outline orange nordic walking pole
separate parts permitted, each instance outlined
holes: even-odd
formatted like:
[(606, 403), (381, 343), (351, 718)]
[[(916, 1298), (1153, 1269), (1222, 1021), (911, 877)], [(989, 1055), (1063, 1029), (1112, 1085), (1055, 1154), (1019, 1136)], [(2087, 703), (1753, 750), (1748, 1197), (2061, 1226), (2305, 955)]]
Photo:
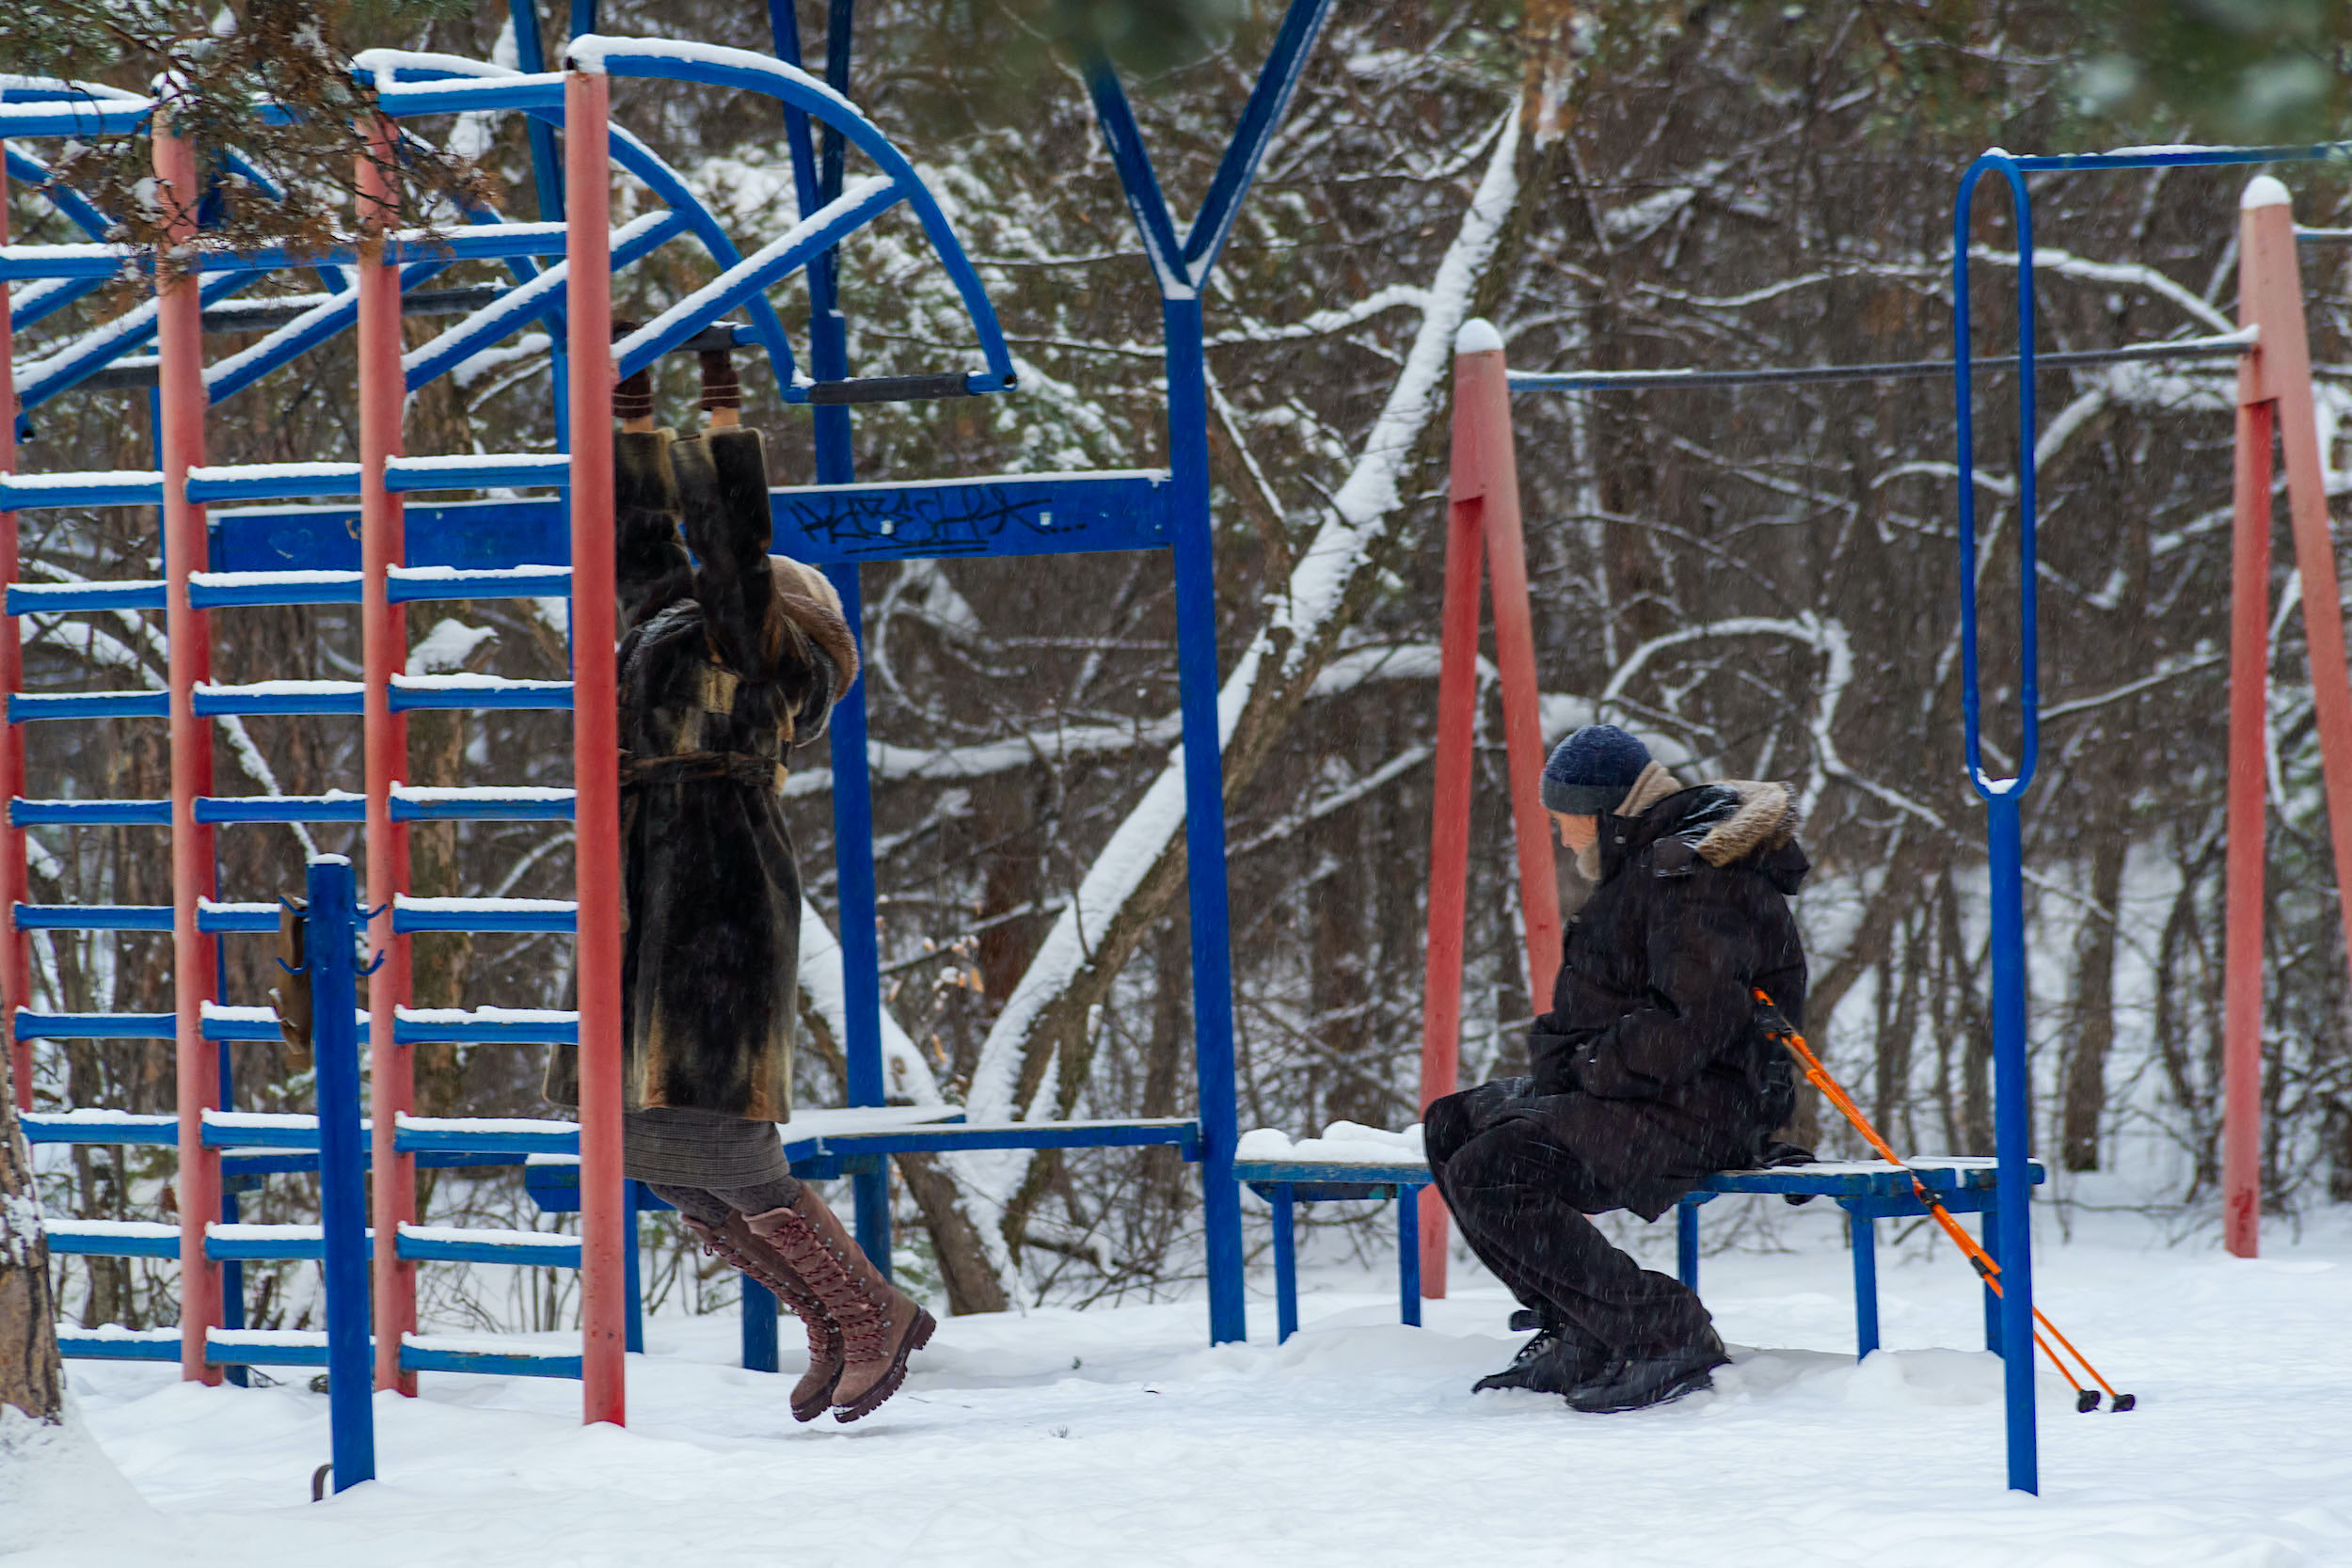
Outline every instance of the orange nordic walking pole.
[[(1877, 1154), (1910, 1176), (1915, 1196), (1964, 1255), (1989, 1290), (2002, 1295), (2000, 1266), (1957, 1221), (1915, 1172), (1896, 1154), (1842, 1086), (1837, 1083), (1765, 991), (1757, 988), (1752, 992), (1765, 1012), (1765, 1032), (1794, 1054), (1808, 1080), (1844, 1116)], [(2078, 1413), (2099, 1408), (2099, 1394), (2086, 1387), (2040, 1331), (2046, 1330), (2113, 1401), (2113, 1409), (2121, 1413), (2136, 1407), (2136, 1395), (2119, 1393), (2037, 1307), (2032, 1314), (2040, 1326), (2034, 1336), (2036, 1342), (2076, 1392)]]

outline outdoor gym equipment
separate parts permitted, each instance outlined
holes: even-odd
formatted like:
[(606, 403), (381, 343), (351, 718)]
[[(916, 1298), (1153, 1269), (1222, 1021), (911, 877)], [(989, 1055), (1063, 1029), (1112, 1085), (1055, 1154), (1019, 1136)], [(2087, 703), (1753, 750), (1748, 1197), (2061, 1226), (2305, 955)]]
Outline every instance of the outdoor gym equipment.
[[(18, 474), (16, 419), (0, 430), (0, 687), (9, 704), (0, 770), (12, 808), (0, 847), (0, 994), (10, 1011), (19, 1102), (29, 1108), (35, 1038), (171, 1038), (178, 1053), (178, 1115), (139, 1118), (92, 1106), (23, 1117), (33, 1141), (177, 1148), (179, 1227), (65, 1223), (56, 1251), (178, 1258), (183, 1326), (159, 1332), (62, 1330), (68, 1354), (177, 1361), (207, 1382), (229, 1365), (321, 1365), (330, 1336), (241, 1333), (237, 1259), (320, 1257), (313, 1227), (233, 1227), (236, 1184), (291, 1169), (355, 1182), (363, 1148), (374, 1169), (373, 1357), (377, 1386), (412, 1391), (420, 1369), (582, 1377), (585, 1418), (622, 1420), (636, 1198), (620, 1175), (610, 394), (614, 379), (717, 329), (767, 350), (780, 398), (812, 406), (818, 485), (773, 491), (777, 550), (825, 567), (857, 626), (860, 562), (1168, 549), (1176, 588), (1199, 1116), (971, 1125), (951, 1107), (886, 1107), (864, 687), (835, 708), (832, 735), (849, 1110), (814, 1114), (786, 1146), (803, 1175), (852, 1177), (860, 1243), (888, 1267), (887, 1156), (915, 1150), (1170, 1146), (1201, 1164), (1211, 1339), (1245, 1337), (1223, 820), (1201, 294), (1329, 3), (1293, 0), (1197, 220), (1179, 235), (1114, 72), (1098, 61), (1087, 85), (1162, 297), (1168, 397), (1168, 468), (858, 485), (850, 459), (850, 404), (1011, 390), (1016, 372), (979, 277), (914, 166), (847, 98), (851, 0), (833, 0), (824, 82), (803, 71), (794, 8), (771, 6), (776, 58), (716, 46), (596, 36), (593, 5), (577, 5), (564, 71), (546, 71), (530, 0), (514, 0), (521, 71), (384, 50), (359, 57), (375, 92), (379, 153), (421, 116), (508, 112), (527, 116), (543, 220), (514, 224), (485, 211), (446, 240), (389, 232), (363, 172), (358, 242), (303, 264), (328, 284), (249, 350), (206, 365), (206, 322), (250, 327), (287, 307), (225, 317), (230, 294), (290, 259), (212, 253), (145, 304), (16, 368), (12, 334), (147, 259), (101, 244), (0, 246), (0, 286), (29, 281), (0, 337), (0, 365), (26, 408), (114, 373), (135, 384), (150, 367), (124, 359), (152, 339), (158, 467), (141, 473)], [(220, 1041), (275, 1037), (269, 1008), (223, 1006), (215, 984), (219, 936), (277, 929), (277, 905), (219, 902), (212, 834), (222, 824), (359, 823), (367, 845), (367, 944), (385, 963), (355, 1029), (373, 1057), (371, 1124), (339, 1154), (337, 1087), (322, 1073), (320, 1116), (235, 1113)], [(803, 219), (745, 257), (668, 166), (607, 116), (612, 75), (733, 87), (778, 103)], [(834, 277), (840, 243), (903, 204), (965, 309), (980, 368), (908, 376), (852, 377)], [(402, 452), (405, 395), (536, 320), (555, 325), (557, 452), (413, 457)], [(356, 332), (361, 404), (359, 462), (207, 467), (204, 410), (348, 328)], [(576, 932), (579, 1012), (409, 1009), (407, 938), (421, 930)], [(573, 682), (404, 675), (405, 605), (421, 601), (570, 595)], [(571, 709), (576, 789), (406, 786), (405, 714), (445, 707)], [(584, 1090), (579, 1124), (422, 1119), (408, 1114), (414, 1043), (577, 1044)], [(435, 1259), (580, 1267), (581, 1347), (416, 1336), (414, 1264)], [(412, 821), (573, 820), (575, 900), (409, 897), (405, 835)], [(209, 721), (253, 713), (357, 715), (365, 726), (363, 790), (310, 797), (215, 795)], [(172, 932), (176, 1010), (138, 1016), (32, 1011), (28, 931), (43, 928)], [(162, 609), (170, 633), (168, 689), (65, 695), (24, 692), (17, 616)], [(290, 603), (360, 607), (363, 680), (224, 686), (209, 681), (209, 613), (216, 608)], [(160, 800), (25, 799), (24, 721), (163, 718), (172, 725), (172, 795)], [(24, 830), (92, 824), (171, 828), (175, 896), (171, 906), (34, 906), (29, 902)], [(504, 1164), (577, 1156), (580, 1238), (415, 1227), (416, 1164)], [(28, 508), (160, 505), (163, 581), (23, 582), (14, 515)], [(195, 190), (198, 159), (138, 95), (72, 84), (10, 85), (0, 97), (0, 139), (150, 133), (159, 181)], [(701, 242), (719, 276), (615, 343), (609, 340), (611, 275), (680, 235)], [(400, 320), (453, 258), (503, 260), (516, 275), (429, 343), (403, 352)], [(805, 270), (813, 315), (804, 375), (765, 291)], [(7, 164), (97, 241), (105, 219), (13, 145)], [(746, 1364), (775, 1366), (773, 1301), (746, 1291)], [(659, 209), (610, 228), (612, 165), (647, 187)], [(558, 494), (408, 505), (406, 493), (495, 489)], [(350, 1324), (353, 1285), (329, 1268), (330, 1321)], [(845, 182), (849, 147), (880, 175)], [(359, 497), (349, 505), (208, 506)], [(339, 1454), (338, 1487), (365, 1478)]]
[[(1955, 358), (1840, 366), (1528, 373), (1507, 372), (1500, 335), (1470, 323), (1457, 344), (1421, 1099), (1423, 1105), (1454, 1090), (1459, 1042), (1470, 749), (1476, 720), (1481, 552), (1495, 562), (1496, 675), (1504, 708), (1532, 998), (1539, 1013), (1558, 942), (1552, 851), (1538, 797), (1541, 739), (1524, 736), (1538, 703), (1529, 642), (1524, 549), (1507, 405), (1510, 392), (1596, 392), (1953, 376), (1956, 404), (1964, 755), (1972, 786), (1987, 805), (1997, 1189), (1985, 1254), (1998, 1259), (2009, 1484), (2038, 1491), (2032, 1371), (2029, 1125), (2020, 801), (2035, 772), (2039, 714), (2036, 611), (2036, 373), (2042, 369), (2149, 361), (2235, 359), (2237, 371), (2225, 1021), (2225, 1234), (2232, 1252), (2254, 1255), (2260, 1212), (2260, 1096), (2265, 757), (2272, 430), (2282, 436), (2328, 804), (2348, 955), (2352, 953), (2352, 698), (2324, 493), (2296, 245), (2352, 239), (2352, 232), (2296, 230), (2282, 184), (2265, 176), (2249, 184), (2239, 214), (2240, 328), (2232, 334), (2039, 356), (2034, 346), (2034, 256), (2028, 174), (2327, 161), (2352, 157), (2352, 143), (2296, 148), (2176, 148), (2047, 158), (1987, 152), (1964, 171), (1955, 202), (1952, 258)], [(2011, 373), (2018, 397), (2019, 756), (2013, 777), (1996, 779), (1983, 768), (1977, 603), (1973, 373)], [(1969, 224), (1976, 183), (1995, 169), (2010, 186), (2016, 227), (2016, 354), (1999, 358), (1971, 356)], [(1438, 1204), (1421, 1210), (1422, 1291), (1443, 1295), (1447, 1216)]]

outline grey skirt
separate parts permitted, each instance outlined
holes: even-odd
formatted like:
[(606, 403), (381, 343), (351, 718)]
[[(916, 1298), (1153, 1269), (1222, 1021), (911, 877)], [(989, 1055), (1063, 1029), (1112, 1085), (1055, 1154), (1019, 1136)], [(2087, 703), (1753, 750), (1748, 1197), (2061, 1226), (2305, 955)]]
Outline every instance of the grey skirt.
[(674, 1186), (703, 1188), (746, 1188), (791, 1177), (776, 1123), (699, 1109), (660, 1107), (624, 1112), (624, 1174), (628, 1179)]

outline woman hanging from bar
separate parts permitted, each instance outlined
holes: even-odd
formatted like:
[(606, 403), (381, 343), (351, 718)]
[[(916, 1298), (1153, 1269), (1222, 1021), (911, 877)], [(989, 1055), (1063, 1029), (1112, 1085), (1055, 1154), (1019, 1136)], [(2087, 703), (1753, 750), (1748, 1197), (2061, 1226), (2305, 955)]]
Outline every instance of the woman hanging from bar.
[[(789, 752), (822, 735), (831, 706), (857, 673), (857, 651), (837, 595), (819, 572), (768, 551), (771, 530), (761, 435), (739, 424), (739, 391), (724, 349), (704, 354), (705, 432), (681, 437), (653, 427), (650, 377), (642, 371), (617, 387), (615, 533), (626, 931), (624, 953), (625, 1173), (675, 1207), (705, 1247), (768, 1287), (803, 1320), (811, 1365), (790, 1396), (795, 1418), (855, 1420), (889, 1399), (935, 1325), (931, 1316), (881, 1275), (815, 1190), (793, 1178), (774, 1124), (790, 1117), (802, 883), (781, 801)], [(557, 1077), (549, 1098), (573, 1104), (572, 1084)], [(576, 1070), (570, 1053), (558, 1053), (560, 1074)]]

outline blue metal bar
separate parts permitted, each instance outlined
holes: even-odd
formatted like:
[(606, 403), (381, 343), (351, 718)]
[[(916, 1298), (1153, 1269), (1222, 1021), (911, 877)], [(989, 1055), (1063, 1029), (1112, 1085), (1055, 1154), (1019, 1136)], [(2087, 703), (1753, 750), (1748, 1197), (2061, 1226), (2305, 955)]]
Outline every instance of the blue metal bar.
[(739, 1275), (740, 1292), (741, 1363), (745, 1370), (775, 1373), (780, 1366), (777, 1300), (766, 1288), (748, 1275)]
[(476, 1374), (579, 1379), (581, 1375), (580, 1354), (548, 1355), (519, 1352), (512, 1354), (421, 1346), (404, 1343), (399, 1358), (403, 1371), (459, 1372)]
[[(1986, 1349), (1997, 1354), (2004, 1354), (2004, 1331), (2001, 1314), (2001, 1297), (1987, 1285), (1981, 1290)], [(2000, 1261), (2001, 1227), (1999, 1222), (2000, 1212), (1997, 1205), (1985, 1210), (1979, 1224), (1979, 1243), (1991, 1260), (1997, 1265)]]
[[(50, 167), (12, 144), (6, 149), (7, 174), (39, 192), (63, 215), (93, 241), (103, 240), (113, 226), (107, 216), (72, 187), (56, 181)], [(8, 102), (17, 102), (24, 89), (11, 88)]]
[(1698, 1286), (1700, 1260), (1699, 1204), (1684, 1201), (1677, 1204), (1677, 1277), (1684, 1286), (1695, 1291)]
[(37, 612), (131, 609), (162, 610), (165, 607), (166, 586), (161, 580), (146, 580), (46, 584), (12, 583), (8, 586), (6, 610), (12, 616)]
[(18, 798), (9, 803), (9, 819), (12, 826), (62, 825), (118, 825), (169, 826), (171, 801), (147, 800), (43, 800)]
[[(0, 510), (22, 511), (56, 507), (142, 506), (160, 504), (162, 492), (161, 473), (149, 470), (68, 472), (56, 475), (12, 475), (0, 478)], [(50, 592), (67, 585), (43, 584), (38, 588)]]
[(576, 909), (567, 901), (518, 901), (512, 909), (485, 908), (484, 900), (456, 900), (442, 908), (437, 900), (404, 900), (397, 903), (392, 916), (395, 934), (433, 931), (572, 933), (576, 928)]
[(1113, 159), (1126, 200), (1164, 301), (1194, 295), (1197, 291), (1144, 144), (1114, 70), (1106, 58), (1091, 61), (1085, 75), (1099, 128)]
[(255, 690), (244, 688), (199, 687), (193, 698), (194, 710), (199, 717), (269, 715), (358, 716), (361, 713), (362, 689), (355, 683), (334, 683), (352, 686), (350, 690)]
[(581, 1250), (577, 1238), (547, 1237), (550, 1244), (525, 1244), (490, 1235), (474, 1238), (454, 1238), (444, 1236), (420, 1236), (405, 1232), (397, 1239), (396, 1251), (401, 1259), (419, 1261), (451, 1261), (532, 1267), (579, 1268)]
[(1866, 1214), (1851, 1212), (1848, 1214), (1855, 1294), (1857, 1359), (1865, 1359), (1880, 1347), (1880, 1332), (1875, 1248), (1875, 1221)]
[(39, 905), (20, 903), (16, 907), (16, 923), (20, 929), (56, 929), (167, 931), (172, 930), (172, 906), (76, 905)]
[(190, 604), (198, 609), (330, 604), (358, 604), (360, 599), (359, 573), (191, 573), (188, 594)]
[(360, 465), (354, 463), (319, 463), (223, 467), (199, 471), (188, 480), (187, 490), (189, 500), (209, 503), (256, 499), (278, 499), (321, 497), (357, 497), (361, 489)]
[(407, 1044), (442, 1042), (475, 1044), (577, 1044), (578, 1036), (577, 1020), (478, 1020), (460, 1022), (431, 1022), (396, 1017), (394, 1027), (395, 1043)]
[[(2034, 322), (2033, 246), (2030, 195), (2020, 166), (2005, 153), (1987, 153), (1969, 166), (1955, 198), (1953, 256), (1954, 369), (1959, 468), (1964, 742), (1971, 784), (1987, 804), (1995, 1137), (1999, 1172), (2003, 1334), (2009, 1483), (2013, 1490), (2038, 1492), (2030, 1256), (2030, 1081), (2028, 1073), (2020, 800), (2033, 777), (2038, 752), (2038, 694)], [(1969, 238), (1974, 191), (1983, 173), (1998, 168), (2009, 185), (2016, 235), (2017, 387), (2019, 444), (2018, 517), (2020, 752), (2014, 777), (1998, 781), (1986, 774), (1981, 758), (1971, 359)]]
[[(462, 797), (444, 799), (418, 799), (397, 793), (392, 799), (390, 814), (393, 821), (572, 820), (574, 805), (569, 790), (555, 799), (516, 794), (509, 798)], [(326, 820), (330, 818), (305, 818), (309, 820)]]
[(12, 723), (67, 720), (167, 717), (168, 694), (158, 690), (88, 693), (10, 693), (8, 704), (8, 721)]
[(391, 688), (389, 705), (391, 711), (441, 710), (481, 711), (568, 710), (574, 705), (570, 682), (516, 681), (503, 686), (458, 686), (418, 688), (396, 683)]
[(5, 114), (0, 114), (0, 135), (9, 138), (68, 136), (82, 139), (130, 135), (141, 129), (154, 106), (152, 100), (119, 100), (87, 97), (60, 98), (45, 102), (10, 100)]
[(351, 863), (342, 856), (319, 856), (309, 863), (306, 955), (313, 1009), (313, 1049), (319, 1111), (321, 1217), (323, 1225), (333, 1475), (337, 1492), (375, 1478), (365, 1170), (367, 1160), (358, 1133), (362, 1109), (356, 1023), (357, 995), (354, 949), (359, 924)]
[(364, 820), (364, 799), (355, 796), (199, 797), (195, 804), (197, 821), (212, 825), (290, 822), (321, 823), (356, 823)]
[[(1270, 1195), (1277, 1307), (1278, 1343), (1285, 1342), (1297, 1332), (1298, 1323), (1295, 1266), (1295, 1188), (1290, 1182), (1274, 1183)], [(1409, 1253), (1415, 1248), (1409, 1244), (1406, 1249)]]
[(1217, 261), (1273, 132), (1287, 109), (1331, 0), (1292, 0), (1266, 62), (1262, 67), (1242, 119), (1183, 245), (1182, 259), (1193, 286), (1201, 287)]
[(176, 1014), (166, 1013), (36, 1012), (20, 1006), (13, 1017), (13, 1033), (18, 1039), (171, 1039), (176, 1034)]
[(1422, 1326), (1420, 1256), (1418, 1212), (1422, 1189), (1420, 1185), (1407, 1184), (1397, 1187), (1396, 1210), (1399, 1242), (1400, 1322), (1408, 1326)]

